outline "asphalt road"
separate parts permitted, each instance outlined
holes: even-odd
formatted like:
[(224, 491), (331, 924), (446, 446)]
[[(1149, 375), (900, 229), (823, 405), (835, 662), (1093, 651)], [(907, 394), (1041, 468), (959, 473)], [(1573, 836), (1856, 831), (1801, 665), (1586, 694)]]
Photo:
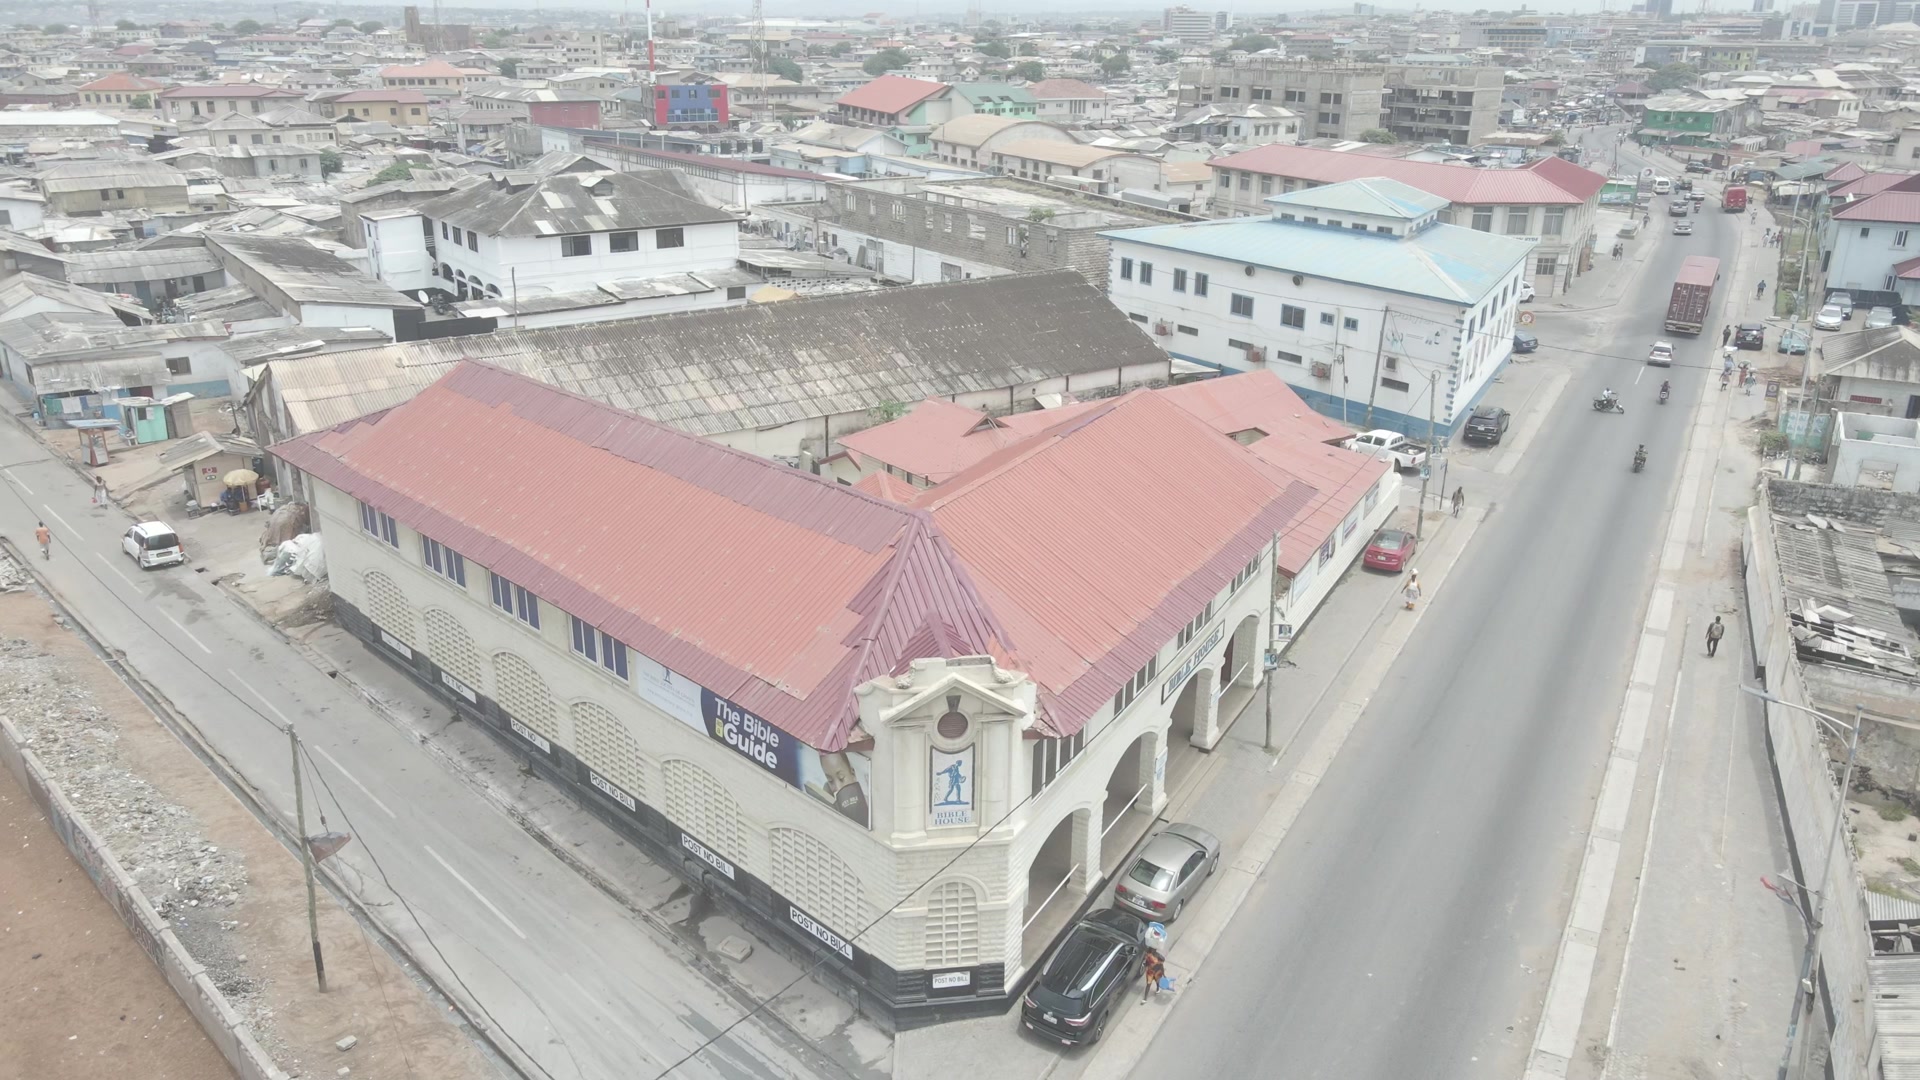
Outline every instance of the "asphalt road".
[[(1258, 1064), (1262, 1074), (1302, 1079), (1514, 1077), (1522, 1073), (1560, 935), (1674, 490), (1691, 407), (1717, 377), (1718, 321), (1696, 341), (1662, 331), (1667, 294), (1683, 256), (1731, 252), (1733, 228), (1708, 206), (1691, 238), (1670, 237), (1656, 199), (1654, 222), (1660, 245), (1617, 305), (1590, 315), (1542, 318), (1543, 362), (1565, 364), (1573, 377), (1450, 578), (1257, 886), (1133, 1074), (1140, 1080), (1218, 1080)], [(1601, 356), (1555, 351), (1555, 333), (1577, 334), (1574, 318), (1603, 320)], [(1670, 372), (1643, 366), (1646, 349), (1656, 337), (1675, 340), (1679, 361)], [(1589, 402), (1604, 384), (1622, 393), (1626, 415), (1594, 413)], [(1666, 407), (1655, 402), (1660, 379), (1672, 378), (1676, 395)], [(1651, 452), (1647, 473), (1629, 471), (1639, 442)]]
[[(647, 1080), (743, 1013), (741, 1006), (683, 962), (680, 952), (554, 856), (402, 733), (244, 612), (189, 566), (141, 573), (120, 550), (119, 538), (130, 522), (118, 509), (91, 508), (87, 484), (10, 418), (0, 418), (0, 531), (32, 556), (60, 596), (172, 702), (269, 802), (290, 819), (293, 803), (288, 741), (275, 724), (295, 723), (348, 820), (331, 801), (323, 804), (333, 822), (356, 838), (335, 860), (388, 928), (445, 983), (461, 980), (497, 1023), (554, 1080)], [(849, 1076), (784, 1029), (750, 1021), (719, 1040), (673, 1076), (725, 1080)], [(52, 560), (39, 563), (32, 529), (44, 519), (56, 536)], [(395, 888), (389, 892), (368, 856), (376, 857)], [(396, 892), (412, 906), (425, 933), (396, 901)]]

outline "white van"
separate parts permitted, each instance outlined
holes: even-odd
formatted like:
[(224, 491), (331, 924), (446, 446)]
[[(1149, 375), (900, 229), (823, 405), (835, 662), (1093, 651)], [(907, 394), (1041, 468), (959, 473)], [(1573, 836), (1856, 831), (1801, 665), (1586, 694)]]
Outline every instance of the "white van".
[(1667, 195), (1671, 193), (1672, 189), (1672, 182), (1669, 178), (1663, 177), (1656, 177), (1653, 181), (1652, 190), (1655, 195)]

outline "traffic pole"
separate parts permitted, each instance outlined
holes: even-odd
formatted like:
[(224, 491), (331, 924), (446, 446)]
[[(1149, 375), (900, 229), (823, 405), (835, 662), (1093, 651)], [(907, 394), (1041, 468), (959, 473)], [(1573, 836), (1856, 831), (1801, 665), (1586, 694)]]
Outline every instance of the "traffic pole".
[(300, 746), (296, 730), (290, 723), (287, 728), (290, 743), (296, 804), (296, 838), (302, 860), (305, 876), (309, 929), (318, 989), (324, 994), (327, 990), (322, 949), (317, 928), (317, 899), (313, 856), (308, 844), (305, 826), (302, 773), (300, 762)]

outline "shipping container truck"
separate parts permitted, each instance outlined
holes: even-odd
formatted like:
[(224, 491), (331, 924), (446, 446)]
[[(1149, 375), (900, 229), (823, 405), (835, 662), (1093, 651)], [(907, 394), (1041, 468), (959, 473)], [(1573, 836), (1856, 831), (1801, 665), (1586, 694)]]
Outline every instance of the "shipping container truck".
[(1692, 334), (1700, 334), (1706, 325), (1713, 291), (1719, 277), (1720, 261), (1715, 258), (1704, 256), (1690, 256), (1684, 260), (1673, 287), (1664, 327), (1670, 331)]
[(1749, 193), (1745, 187), (1728, 186), (1723, 195), (1723, 212), (1730, 213), (1744, 213), (1747, 207)]

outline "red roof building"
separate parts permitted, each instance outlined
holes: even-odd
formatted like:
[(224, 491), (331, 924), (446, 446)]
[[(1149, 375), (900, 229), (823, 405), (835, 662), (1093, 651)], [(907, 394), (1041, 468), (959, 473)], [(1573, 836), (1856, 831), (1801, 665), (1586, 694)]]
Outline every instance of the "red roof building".
[(836, 105), (846, 112), (869, 113), (898, 118), (895, 122), (903, 122), (914, 107), (936, 96), (944, 94), (950, 89), (946, 84), (892, 75), (884, 75), (837, 98)]

